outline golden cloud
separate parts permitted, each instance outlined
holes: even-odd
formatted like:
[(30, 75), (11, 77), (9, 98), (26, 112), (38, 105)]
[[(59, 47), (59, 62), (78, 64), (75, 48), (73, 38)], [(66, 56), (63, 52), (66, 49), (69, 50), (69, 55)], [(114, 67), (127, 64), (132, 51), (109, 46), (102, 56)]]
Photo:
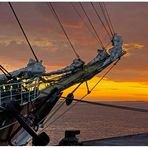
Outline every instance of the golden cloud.
[(127, 50), (136, 49), (140, 49), (144, 48), (144, 45), (140, 43), (130, 43), (128, 44), (124, 44), (123, 47)]
[(81, 21), (76, 24), (72, 24), (64, 23), (63, 25), (68, 28), (73, 29), (82, 29), (82, 28), (84, 25), (85, 24)]
[[(40, 48), (41, 49), (43, 49), (43, 47), (45, 51), (45, 48), (48, 50), (50, 49), (51, 52), (56, 52), (54, 51), (58, 49), (52, 47), (54, 47), (54, 39), (53, 41), (46, 38), (41, 38), (43, 39), (37, 38), (32, 38), (31, 40), (31, 44), (32, 46), (36, 46)], [(19, 37), (14, 36), (14, 38), (13, 36), (10, 40), (8, 37), (0, 37), (0, 44), (5, 46), (9, 46), (11, 43), (15, 42), (15, 44), (19, 45), (23, 44), (27, 44), (27, 42), (23, 39)]]
[[(88, 95), (87, 99), (104, 100), (112, 100), (117, 101), (130, 100), (148, 100), (148, 93), (147, 89), (148, 85), (144, 84), (140, 82), (117, 82), (119, 83), (110, 80), (104, 79), (92, 92), (90, 95)], [(87, 89), (84, 83), (78, 90), (78, 91), (75, 92), (75, 96), (76, 98), (80, 98), (87, 93)], [(89, 88), (92, 88), (97, 82), (101, 78), (95, 77), (88, 82), (89, 86)], [(65, 96), (72, 91), (75, 87), (70, 87), (72, 88), (67, 89), (64, 93)]]

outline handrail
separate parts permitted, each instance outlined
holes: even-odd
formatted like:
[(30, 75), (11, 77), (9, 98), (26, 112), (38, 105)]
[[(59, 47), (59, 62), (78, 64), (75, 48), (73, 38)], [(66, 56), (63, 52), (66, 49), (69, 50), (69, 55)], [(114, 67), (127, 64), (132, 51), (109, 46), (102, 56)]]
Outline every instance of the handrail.
[(20, 102), (21, 105), (27, 102), (31, 102), (29, 101), (34, 100), (38, 97), (40, 93), (39, 92), (39, 78), (34, 78), (36, 79), (25, 81), (18, 82), (13, 83), (5, 84), (0, 85), (0, 106), (5, 102), (9, 100), (17, 101), (21, 101)]

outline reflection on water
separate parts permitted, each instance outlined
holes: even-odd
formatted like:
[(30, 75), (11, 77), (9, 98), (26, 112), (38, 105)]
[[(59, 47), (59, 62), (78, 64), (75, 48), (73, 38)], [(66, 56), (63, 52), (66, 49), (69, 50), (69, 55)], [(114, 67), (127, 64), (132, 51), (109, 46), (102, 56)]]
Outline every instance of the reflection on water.
[[(51, 141), (50, 141), (49, 145), (53, 145), (58, 144), (58, 143), (64, 136), (64, 131), (70, 129), (77, 129), (81, 131), (81, 134), (78, 136), (81, 141), (84, 140), (89, 140), (103, 138), (115, 136), (133, 134), (137, 133), (148, 132), (148, 113), (143, 113), (131, 111), (126, 111), (117, 109), (109, 108), (98, 106), (90, 105), (82, 103), (79, 103), (58, 120), (52, 124), (47, 128), (45, 130), (50, 137)], [(106, 102), (106, 103), (130, 106), (133, 107), (138, 107), (146, 109), (148, 109), (148, 102)], [(58, 115), (68, 108), (69, 107), (63, 106), (61, 110), (51, 119), (51, 121), (55, 119)]]

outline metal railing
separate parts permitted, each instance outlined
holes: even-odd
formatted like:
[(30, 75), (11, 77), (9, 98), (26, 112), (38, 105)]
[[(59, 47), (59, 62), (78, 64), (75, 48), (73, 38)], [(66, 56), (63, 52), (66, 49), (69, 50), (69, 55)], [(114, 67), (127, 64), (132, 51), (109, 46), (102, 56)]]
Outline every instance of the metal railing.
[(11, 99), (11, 101), (15, 101), (19, 103), (21, 105), (25, 104), (26, 103), (34, 100), (38, 98), (40, 93), (39, 92), (39, 78), (36, 78), (32, 80), (25, 80), (20, 82), (14, 83), (12, 83), (0, 85), (0, 106), (4, 103), (6, 103), (10, 101)]

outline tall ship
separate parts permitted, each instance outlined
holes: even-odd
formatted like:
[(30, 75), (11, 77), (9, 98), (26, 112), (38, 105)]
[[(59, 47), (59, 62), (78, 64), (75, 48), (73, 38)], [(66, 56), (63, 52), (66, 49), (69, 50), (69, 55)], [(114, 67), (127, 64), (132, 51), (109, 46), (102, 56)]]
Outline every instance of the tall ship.
[[(105, 3), (93, 3), (91, 2), (89, 3), (110, 39), (108, 44), (104, 45), (95, 27), (84, 6), (84, 3), (78, 3), (89, 23), (88, 29), (91, 28), (91, 32), (98, 42), (101, 48), (97, 49), (97, 53), (95, 57), (87, 63), (83, 61), (78, 53), (75, 48), (65, 28), (60, 19), (59, 15), (56, 10), (55, 3), (50, 2), (46, 4), (48, 8), (52, 13), (64, 34), (75, 56), (72, 63), (63, 68), (54, 71), (48, 72), (42, 62), (37, 56), (34, 49), (33, 49), (26, 32), (15, 10), (14, 4), (9, 2), (9, 6), (12, 13), (28, 45), (28, 46), (34, 57), (34, 59), (30, 58), (26, 67), (10, 72), (2, 65), (0, 65), (0, 69), (3, 74), (0, 75), (0, 145), (9, 145), (20, 146), (27, 145), (31, 141), (32, 145), (38, 146), (44, 146), (50, 144), (50, 139), (46, 132), (39, 130), (45, 126), (50, 116), (48, 115), (55, 115), (52, 113), (59, 111), (60, 107), (64, 104), (68, 106), (72, 106), (74, 102), (82, 102), (100, 105), (108, 107), (117, 108), (127, 110), (131, 110), (143, 112), (148, 112), (147, 110), (142, 109), (123, 106), (114, 105), (102, 103), (97, 103), (89, 101), (85, 101), (84, 98), (91, 93), (94, 89), (101, 81), (113, 68), (127, 52), (123, 48), (123, 41), (122, 36), (115, 32), (111, 21), (109, 13), (106, 7)], [(82, 98), (76, 99), (74, 95), (75, 91), (84, 83), (86, 84), (86, 88), (87, 92)], [(101, 73), (104, 69), (108, 69), (107, 70), (96, 84), (90, 90), (89, 85), (89, 80), (96, 76), (97, 74)], [(66, 96), (63, 95), (63, 93), (66, 89), (72, 86), (76, 87)], [(75, 10), (78, 16), (83, 19), (76, 6), (74, 3), (70, 3), (71, 7)], [(72, 132), (68, 131), (64, 134), (73, 137), (80, 132), (76, 131)], [(84, 145), (96, 145), (100, 142), (94, 141), (89, 142), (83, 142)], [(63, 101), (53, 112), (53, 109), (62, 97)], [(96, 8), (96, 4), (100, 7), (99, 8), (103, 15), (103, 19)], [(59, 144), (64, 145), (64, 140)], [(77, 143), (73, 143), (73, 145), (77, 145)], [(72, 139), (76, 142), (74, 138)]]

